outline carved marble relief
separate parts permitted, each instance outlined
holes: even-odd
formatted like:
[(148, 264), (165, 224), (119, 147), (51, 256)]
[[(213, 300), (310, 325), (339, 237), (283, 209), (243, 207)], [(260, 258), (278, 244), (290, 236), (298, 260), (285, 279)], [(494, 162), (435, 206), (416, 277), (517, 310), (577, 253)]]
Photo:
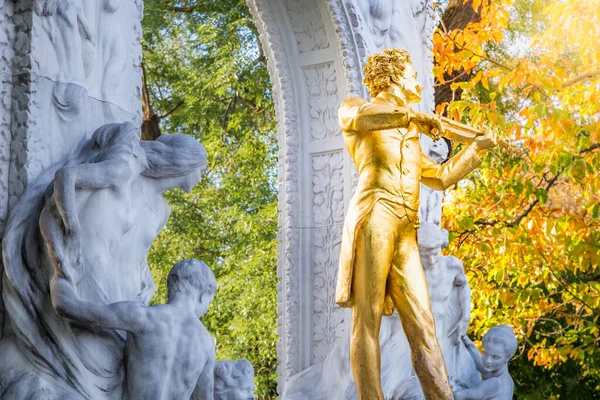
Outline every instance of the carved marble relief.
[(13, 45), (15, 37), (14, 26), (12, 19), (13, 11), (13, 3), (10, 1), (0, 0), (0, 112), (0, 234), (4, 228), (6, 221), (8, 210), (8, 193), (10, 156), (11, 128), (12, 114), (11, 116), (13, 81), (11, 65), (13, 61), (14, 53)]
[(340, 102), (336, 81), (337, 77), (336, 70), (333, 63), (319, 65), (302, 68), (309, 96), (310, 120), (311, 139), (316, 140), (320, 140), (333, 138), (341, 134), (337, 118), (337, 112)]
[(8, 205), (9, 209), (15, 204), (18, 198), (23, 192), (27, 183), (28, 171), (26, 164), (27, 158), (33, 144), (27, 140), (31, 131), (36, 129), (36, 121), (29, 116), (29, 103), (35, 103), (37, 99), (37, 91), (28, 84), (31, 79), (32, 61), (31, 54), (31, 19), (32, 11), (24, 1), (13, 2), (13, 7), (11, 15), (15, 37), (12, 43), (13, 48), (11, 70), (14, 77), (12, 90), (11, 125), (10, 161), (8, 181)]
[(278, 311), (277, 333), (279, 338), (277, 345), (279, 364), (277, 368), (278, 376), (278, 391), (283, 392), (285, 380), (302, 369), (301, 315), (302, 311), (300, 297), (301, 276), (300, 265), (300, 230), (298, 229), (300, 217), (299, 183), (300, 179), (299, 165), (299, 135), (297, 110), (294, 97), (291, 64), (287, 59), (284, 41), (278, 25), (280, 15), (273, 12), (271, 3), (265, 0), (247, 0), (250, 11), (254, 17), (268, 60), (267, 64), (273, 83), (274, 100), (278, 125), (280, 152), (279, 162), (281, 184), (279, 188), (279, 229), (278, 236), (279, 246), (278, 267), (277, 274), (279, 281), (277, 289)]
[(285, 0), (285, 3), (289, 18), (289, 20), (295, 36), (299, 52), (302, 53), (326, 49), (330, 47), (330, 42), (326, 32), (323, 20), (316, 0), (307, 0), (303, 1), (293, 0)]
[[(36, 56), (35, 73), (56, 82), (66, 82), (84, 87), (92, 97), (117, 104), (133, 113), (137, 111), (132, 105), (134, 101), (139, 100), (137, 91), (139, 84), (120, 84), (139, 80), (139, 65), (141, 54), (139, 46), (141, 31), (139, 21), (142, 4), (139, 0), (135, 2), (121, 2), (114, 0), (85, 1), (79, 0), (59, 0), (52, 2), (40, 2), (35, 10), (36, 29), (34, 33), (36, 41), (33, 51)], [(56, 104), (66, 109), (79, 106), (70, 88), (57, 88), (54, 94)], [(114, 116), (106, 114), (107, 119)]]
[[(8, 180), (8, 189), (1, 192), (8, 195), (9, 208), (15, 204), (30, 180), (74, 150), (85, 139), (91, 135), (91, 127), (114, 121), (141, 121), (140, 91), (141, 28), (142, 0), (121, 3), (120, 8), (115, 0), (101, 0), (90, 2), (65, 0), (36, 2), (20, 0), (13, 2), (0, 1), (2, 12), (0, 23), (0, 56), (3, 60), (0, 71), (11, 77), (13, 88), (3, 82), (0, 101), (11, 102), (9, 113), (0, 115), (3, 124), (10, 124), (10, 137), (10, 166), (2, 165), (0, 153), (0, 187)], [(0, 197), (0, 222), (2, 216)], [(2, 173), (9, 175), (6, 180)]]
[(347, 95), (351, 95), (368, 96), (366, 89), (362, 84), (362, 80), (363, 74), (362, 65), (368, 54), (368, 50), (367, 45), (363, 37), (357, 31), (360, 13), (354, 3), (350, 0), (327, 0), (327, 5), (333, 22), (337, 43), (341, 52), (341, 59), (343, 67), (343, 72), (346, 82), (346, 87)]
[(312, 363), (320, 362), (324, 359), (337, 340), (341, 338), (344, 328), (343, 324), (344, 316), (344, 311), (335, 305), (334, 299), (340, 248), (342, 236), (344, 211), (343, 180), (343, 151), (337, 151), (329, 153), (312, 156), (313, 217), (312, 252), (313, 322), (313, 344)]

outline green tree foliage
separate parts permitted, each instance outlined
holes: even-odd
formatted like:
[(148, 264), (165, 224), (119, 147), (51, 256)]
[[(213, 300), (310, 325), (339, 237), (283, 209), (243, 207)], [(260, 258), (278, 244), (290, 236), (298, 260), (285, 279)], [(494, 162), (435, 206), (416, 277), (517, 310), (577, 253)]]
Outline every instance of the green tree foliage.
[(219, 286), (214, 302), (203, 321), (217, 341), (217, 355), (219, 359), (247, 358), (255, 366), (258, 398), (274, 398), (276, 389), (276, 319), (277, 141), (270, 82), (254, 25), (243, 0), (206, 0), (175, 7), (172, 1), (146, 0), (143, 43), (145, 72), (151, 108), (160, 119), (162, 133), (185, 133), (199, 138), (208, 151), (208, 166), (200, 184), (189, 195), (177, 190), (167, 193), (172, 212), (169, 222), (152, 247), (149, 259), (153, 275), (158, 287), (154, 303), (166, 302), (166, 276), (172, 265), (180, 260), (193, 257), (205, 261), (215, 272)]

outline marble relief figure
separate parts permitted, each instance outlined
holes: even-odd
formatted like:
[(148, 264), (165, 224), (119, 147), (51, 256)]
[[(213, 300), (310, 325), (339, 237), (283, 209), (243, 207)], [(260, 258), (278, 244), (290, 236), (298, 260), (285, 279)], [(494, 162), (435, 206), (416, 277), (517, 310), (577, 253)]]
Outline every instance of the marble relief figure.
[(213, 299), (217, 286), (216, 280), (210, 268), (198, 260), (191, 259), (180, 262), (171, 269), (167, 280), (168, 304), (149, 307), (136, 301), (123, 301), (105, 304), (80, 300), (74, 285), (61, 269), (62, 265), (57, 262), (51, 284), (52, 304), (59, 315), (84, 326), (125, 331), (127, 335), (124, 351), (125, 355), (126, 381), (124, 387), (124, 398), (131, 400), (138, 400), (211, 399), (213, 394), (214, 383), (215, 343), (199, 319), (204, 315)]
[(84, 86), (91, 91), (97, 91), (96, 86), (101, 87), (103, 98), (109, 97), (111, 89), (116, 89), (122, 75), (126, 60), (126, 42), (123, 37), (122, 18), (120, 14), (126, 6), (121, 2), (114, 0), (86, 1), (78, 0), (38, 0), (35, 12), (41, 17), (42, 29), (48, 44), (47, 60), (51, 62), (43, 68), (55, 68), (55, 80), (62, 83), (71, 82)]
[(56, 79), (60, 82), (68, 82), (73, 81), (83, 85), (94, 58), (94, 50), (96, 38), (92, 25), (85, 14), (82, 6), (86, 3), (79, 0), (37, 0), (36, 13), (41, 16), (42, 27), (49, 40), (50, 48), (54, 50), (58, 75)]
[(418, 230), (419, 251), (428, 286), (431, 306), (435, 321), (437, 337), (451, 385), (454, 390), (472, 387), (478, 384), (481, 378), (476, 366), (462, 340), (466, 335), (470, 318), (471, 292), (464, 270), (462, 262), (454, 256), (441, 255), (442, 249), (448, 245), (448, 232), (431, 222), (425, 221)]
[(2, 290), (6, 313), (0, 352), (0, 380), (2, 384), (1, 398), (37, 399), (48, 394), (48, 399), (121, 399), (126, 378), (123, 357), (126, 334), (121, 330), (94, 328), (60, 317), (52, 306), (50, 284), (54, 269), (59, 268), (71, 283), (79, 300), (99, 304), (131, 301), (146, 305), (155, 290), (147, 263), (148, 248), (169, 218), (169, 207), (162, 195), (168, 189), (178, 188), (188, 191), (197, 183), (206, 164), (206, 152), (200, 143), (188, 135), (164, 135), (155, 142), (140, 142), (138, 130), (130, 123), (105, 125), (99, 128), (79, 152), (70, 159), (47, 170), (31, 183), (11, 213), (4, 236), (3, 249), (5, 273)]
[[(61, 122), (56, 128), (65, 128), (63, 123), (70, 120), (74, 125), (86, 107), (82, 102), (87, 95), (101, 101), (120, 101), (125, 99), (120, 85), (130, 66), (128, 60), (136, 64), (128, 50), (130, 43), (126, 38), (131, 35), (131, 24), (125, 23), (131, 5), (127, 2), (112, 0), (84, 1), (80, 0), (39, 0), (36, 4), (36, 12), (41, 26), (38, 37), (41, 43), (36, 49), (45, 62), (38, 64), (38, 75), (47, 77), (53, 84), (51, 96), (52, 111), (57, 114)], [(104, 122), (120, 118), (110, 107), (103, 107)]]
[[(407, 37), (413, 36), (414, 32), (419, 32), (416, 25), (409, 27), (414, 29), (407, 29), (408, 20), (407, 15), (413, 16), (419, 16), (424, 13), (428, 2), (427, 0), (410, 0), (398, 2), (386, 0), (357, 0), (358, 6), (365, 21), (365, 26), (369, 27), (374, 43), (376, 49), (392, 48), (397, 46), (401, 43), (406, 45)], [(416, 24), (411, 19), (411, 25)], [(404, 23), (397, 23), (402, 20)]]

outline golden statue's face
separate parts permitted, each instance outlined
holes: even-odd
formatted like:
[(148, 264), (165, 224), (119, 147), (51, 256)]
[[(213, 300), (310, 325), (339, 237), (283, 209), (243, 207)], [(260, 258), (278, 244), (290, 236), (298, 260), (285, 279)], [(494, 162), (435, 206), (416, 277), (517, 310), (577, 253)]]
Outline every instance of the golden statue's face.
[(416, 79), (417, 74), (410, 63), (405, 64), (405, 71), (403, 77), (400, 78), (398, 82), (392, 80), (392, 83), (389, 91), (397, 97), (405, 99), (407, 104), (418, 103), (421, 99), (422, 87)]

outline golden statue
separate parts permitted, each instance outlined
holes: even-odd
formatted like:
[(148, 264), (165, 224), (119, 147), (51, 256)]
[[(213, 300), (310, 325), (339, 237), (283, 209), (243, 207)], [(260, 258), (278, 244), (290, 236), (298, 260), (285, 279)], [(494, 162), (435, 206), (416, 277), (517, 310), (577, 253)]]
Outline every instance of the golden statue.
[[(454, 184), (480, 164), (478, 152), (497, 145), (497, 134), (486, 128), (483, 132), (436, 115), (416, 112), (406, 106), (420, 101), (422, 88), (418, 83), (407, 51), (398, 49), (390, 49), (371, 56), (366, 64), (364, 82), (373, 98), (370, 102), (360, 97), (351, 97), (344, 101), (339, 111), (339, 120), (346, 146), (358, 171), (359, 180), (346, 217), (341, 251), (336, 300), (341, 307), (352, 307), (351, 363), (359, 400), (384, 400), (380, 380), (380, 362), (379, 333), (382, 314), (391, 315), (394, 307), (398, 312), (411, 348), (413, 365), (427, 399), (453, 399), (441, 351), (437, 342), (434, 320), (429, 301), (428, 289), (417, 246), (417, 235), (420, 182), (436, 190), (443, 190)], [(468, 143), (460, 152), (441, 165), (434, 162), (422, 153), (419, 141), (419, 131), (437, 140), (442, 136)]]

